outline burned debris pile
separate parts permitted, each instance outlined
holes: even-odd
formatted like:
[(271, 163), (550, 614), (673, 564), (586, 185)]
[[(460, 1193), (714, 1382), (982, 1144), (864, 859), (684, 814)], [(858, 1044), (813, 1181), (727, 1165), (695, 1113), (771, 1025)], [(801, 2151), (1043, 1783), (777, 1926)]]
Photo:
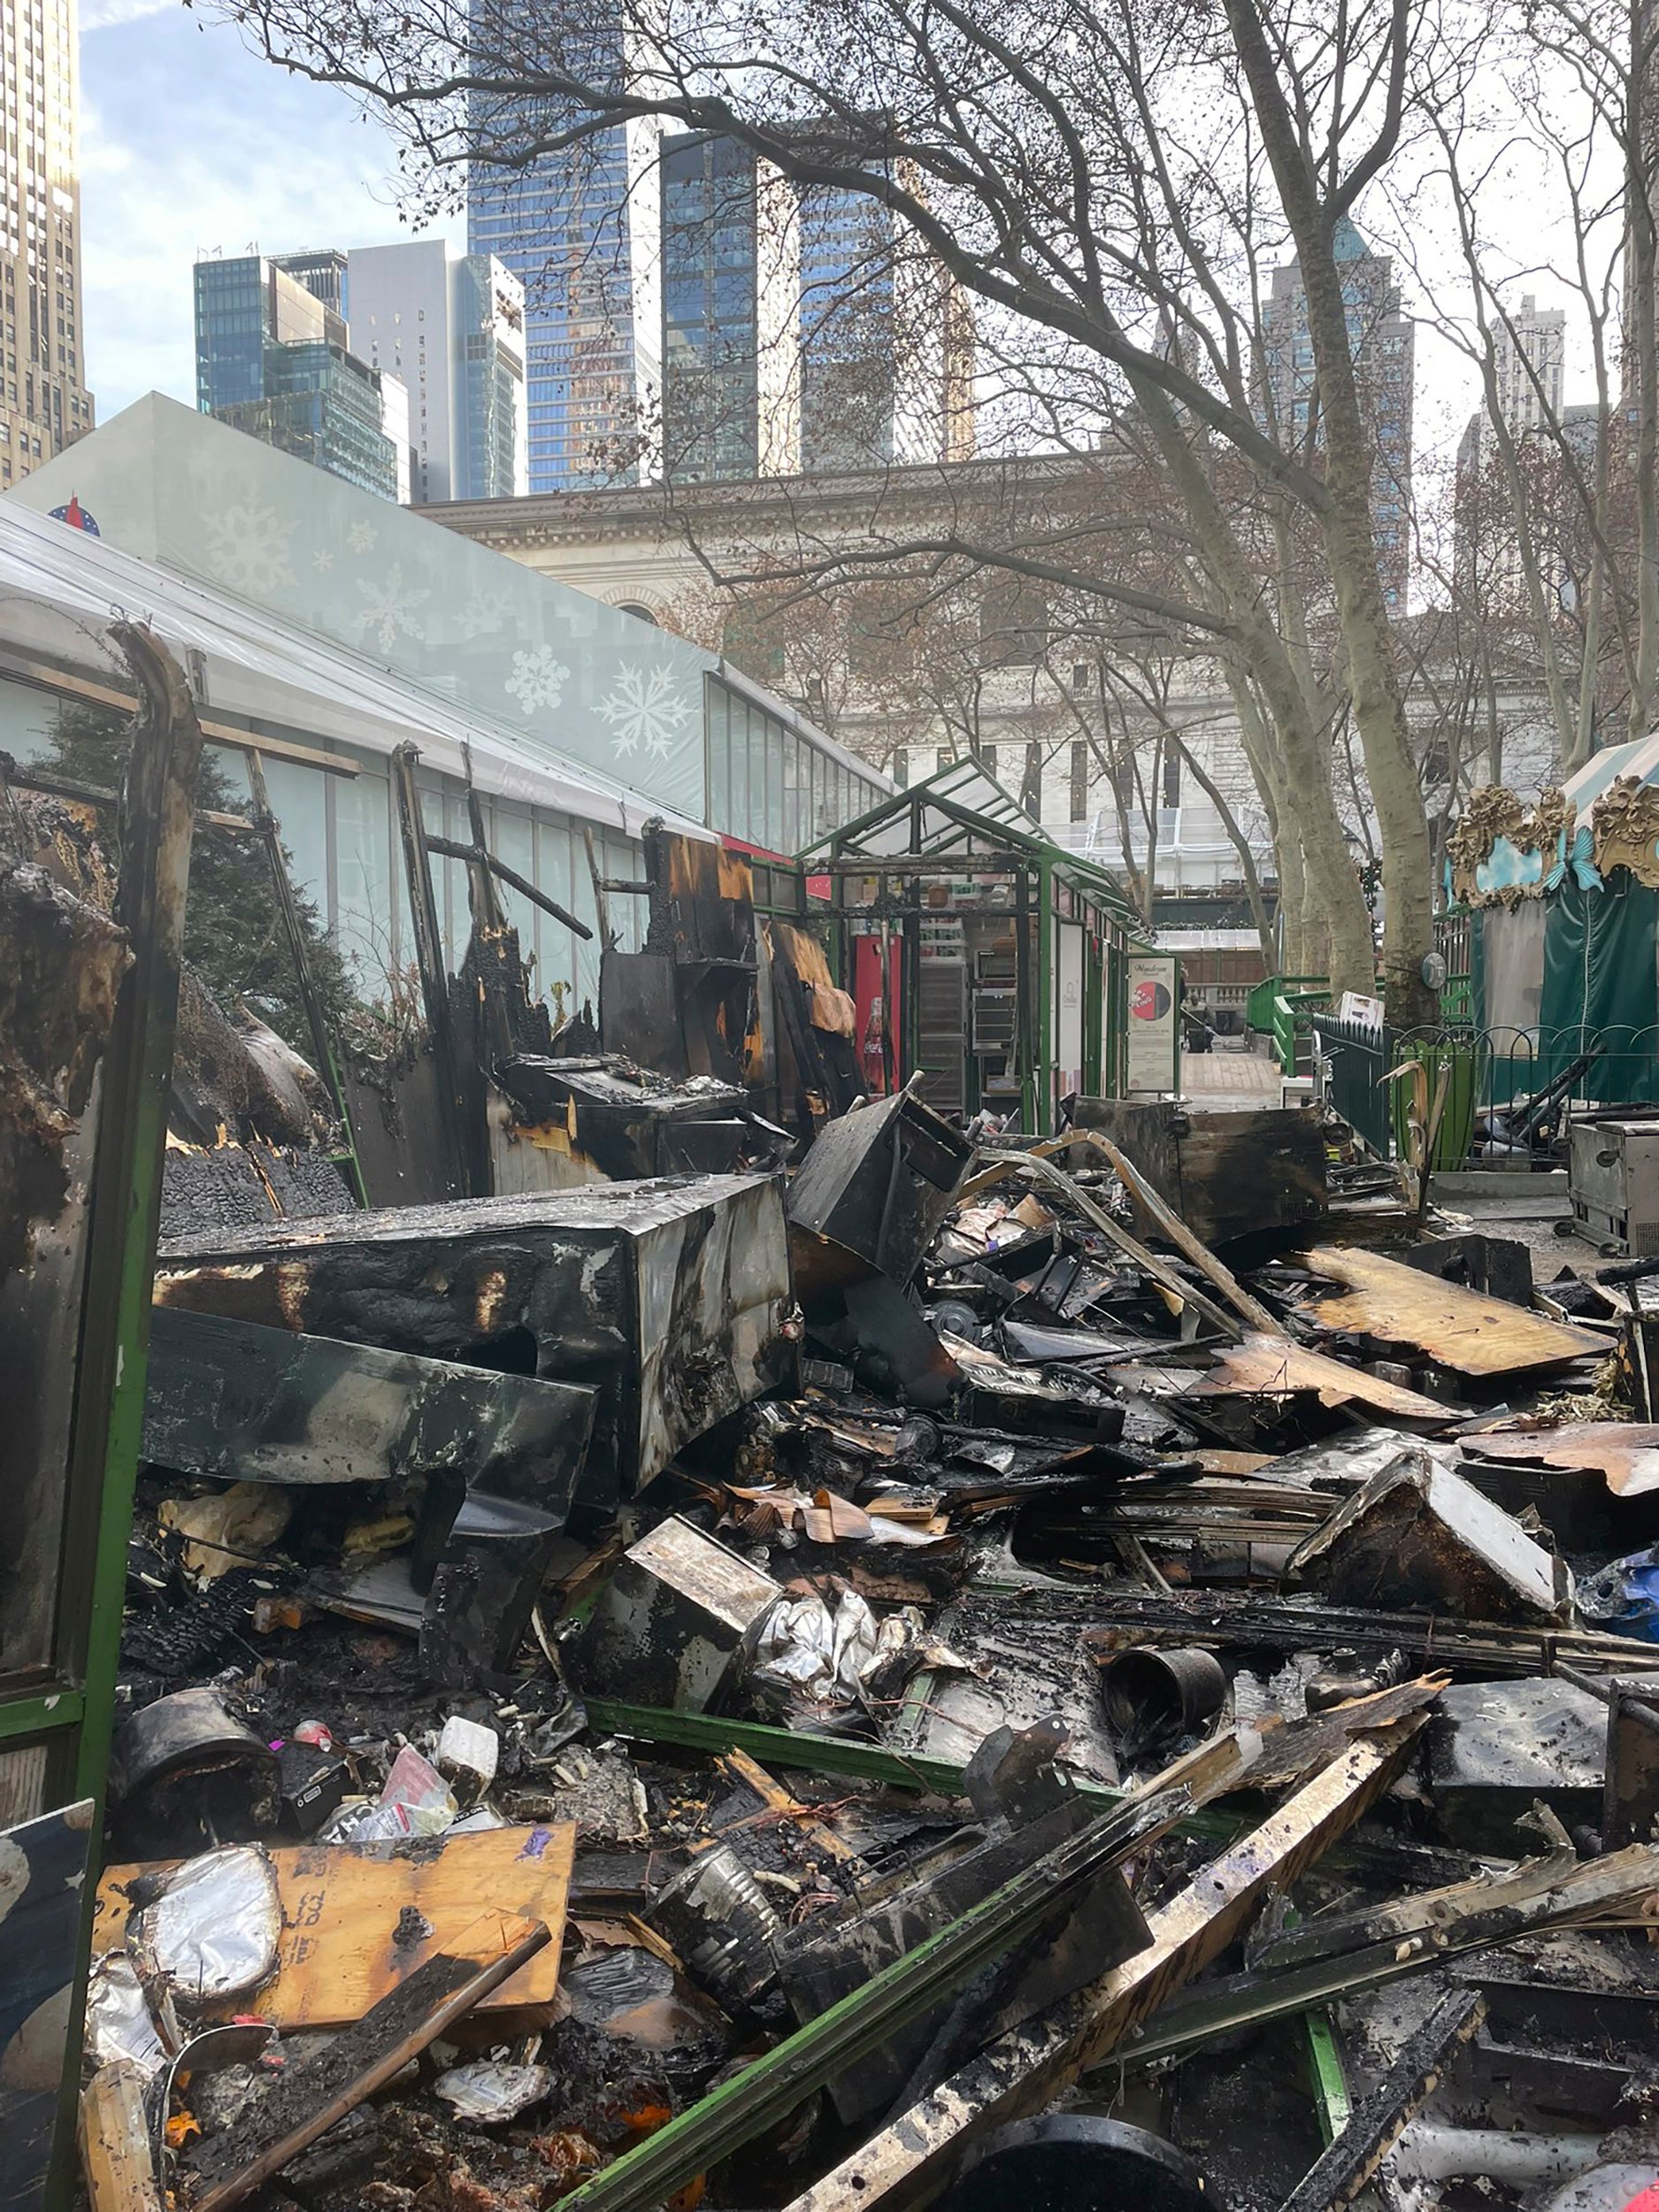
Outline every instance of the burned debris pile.
[[(1659, 2172), (1659, 1429), (1647, 1425), (1640, 1294), (1531, 1279), (1462, 1237), (1417, 1240), (1398, 1207), (1328, 1195), (1315, 1122), (1189, 1135), (1172, 1118), (1087, 1100), (1052, 1142), (953, 1125), (908, 1089), (825, 1117), (802, 1157), (713, 1071), (653, 1085), (603, 1056), (517, 1055), (497, 1067), (519, 1130), (558, 1130), (586, 1165), (572, 1187), (173, 1232), (163, 1243), (88, 2023), (82, 2158), (94, 2209), (470, 2212), (1033, 2202), (1260, 2208), (1625, 2207)], [(723, 1033), (711, 964), (650, 984), (688, 1034)], [(1237, 1181), (1251, 1157), (1279, 1164), (1253, 1198)]]

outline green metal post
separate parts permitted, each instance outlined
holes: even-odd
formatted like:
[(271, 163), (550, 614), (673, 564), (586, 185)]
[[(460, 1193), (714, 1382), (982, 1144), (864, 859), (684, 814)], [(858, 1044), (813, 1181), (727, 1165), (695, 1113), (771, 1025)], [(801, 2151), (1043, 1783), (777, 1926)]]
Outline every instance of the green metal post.
[(1342, 2055), (1327, 2010), (1321, 2008), (1302, 2014), (1302, 2024), (1307, 2044), (1311, 2079), (1322, 2139), (1327, 2146), (1344, 2131), (1351, 2116), (1352, 2106)]
[(1105, 1095), (1102, 1063), (1104, 1025), (1104, 964), (1102, 941), (1092, 926), (1086, 935), (1085, 970), (1085, 1064), (1086, 1087), (1090, 1095)]
[(94, 1801), (93, 1839), (72, 2001), (68, 2058), (48, 2200), (66, 2203), (72, 2179), (80, 2038), (96, 1884), (134, 1488), (143, 1418), (152, 1289), (201, 733), (189, 690), (180, 667), (144, 629), (122, 623), (112, 630), (137, 679), (138, 721), (123, 809), (123, 858), (116, 914), (133, 955), (116, 1009), (104, 1071), (77, 1374), (77, 1406), (70, 1462), (70, 1494), (96, 1507), (94, 1530), (79, 1520), (65, 1548), (65, 1609), (68, 1620), (85, 1622), (84, 1702), (76, 1763), (76, 1795)]
[(1039, 895), (1035, 923), (1038, 943), (1037, 987), (1038, 996), (1038, 1061), (1034, 1077), (1041, 1102), (1036, 1120), (1026, 1124), (1046, 1137), (1055, 1133), (1055, 1037), (1053, 996), (1053, 964), (1055, 923), (1052, 863), (1045, 853), (1038, 865)]

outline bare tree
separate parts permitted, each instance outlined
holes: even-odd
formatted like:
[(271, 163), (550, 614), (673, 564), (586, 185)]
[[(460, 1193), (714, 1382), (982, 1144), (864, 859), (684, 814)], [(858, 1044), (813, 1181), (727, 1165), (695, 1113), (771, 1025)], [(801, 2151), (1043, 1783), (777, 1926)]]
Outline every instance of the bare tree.
[[(387, 109), (440, 195), (466, 164), (520, 171), (641, 118), (708, 131), (750, 149), (778, 175), (879, 204), (996, 323), (1047, 333), (1057, 360), (1094, 365), (1157, 454), (1200, 547), (1208, 598), (1167, 610), (1229, 645), (1286, 757), (1286, 792), (1300, 815), (1322, 763), (1319, 730), (1247, 549), (1215, 488), (1217, 453), (1229, 454), (1313, 524), (1329, 565), (1349, 696), (1379, 826), (1387, 904), (1383, 963), (1389, 1004), (1405, 1020), (1428, 1010), (1418, 968), (1432, 933), (1428, 834), (1379, 574), (1371, 507), (1375, 443), (1362, 405), (1335, 239), (1399, 147), (1412, 62), (1433, 27), (1411, 0), (1354, 0), (1335, 13), (1311, 0), (1228, 0), (1224, 12), (1134, 0), (938, 0), (919, 16), (904, 0), (816, 0), (810, 9), (740, 0), (626, 0), (619, 12), (630, 66), (557, 0), (369, 0), (348, 12), (319, 0), (220, 0), (275, 58)], [(1263, 426), (1238, 292), (1240, 236), (1277, 227), (1299, 257), (1318, 384), (1319, 449), (1308, 456)], [(1304, 865), (1325, 893), (1335, 973), (1350, 981), (1371, 959), (1348, 864), (1315, 792), (1301, 824)]]
[[(1653, 35), (1642, 8), (1620, 0), (1526, 0), (1506, 23), (1503, 42), (1441, 65), (1431, 120), (1436, 157), (1404, 199), (1402, 242), (1440, 235), (1448, 211), (1460, 256), (1450, 277), (1419, 260), (1418, 280), (1438, 328), (1479, 370), (1483, 416), (1456, 488), (1463, 572), (1446, 589), (1485, 588), (1492, 612), (1508, 618), (1511, 674), (1534, 673), (1547, 697), (1563, 773), (1582, 764), (1615, 715), (1645, 733), (1659, 704), (1659, 595), (1655, 595), (1652, 128), (1645, 118), (1654, 64)], [(1593, 388), (1588, 400), (1567, 404), (1517, 298), (1542, 281), (1568, 303), (1589, 339)], [(1521, 202), (1557, 211), (1559, 250), (1552, 254), (1550, 231), (1517, 242), (1491, 212)]]

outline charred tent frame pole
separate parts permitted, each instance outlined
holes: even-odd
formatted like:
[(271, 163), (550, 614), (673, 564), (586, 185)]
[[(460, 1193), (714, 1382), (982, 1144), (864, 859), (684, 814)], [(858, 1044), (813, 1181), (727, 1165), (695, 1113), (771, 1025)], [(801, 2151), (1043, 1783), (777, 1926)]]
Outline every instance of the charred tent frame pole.
[[(68, 1483), (60, 1637), (69, 1651), (84, 1650), (83, 1694), (74, 1792), (93, 1801), (93, 1874), (103, 1816), (134, 1487), (143, 1421), (154, 1265), (202, 733), (187, 683), (177, 664), (142, 626), (121, 623), (111, 632), (133, 669), (138, 693), (137, 723), (123, 803), (121, 872), (115, 914), (133, 957), (121, 985), (102, 1071)], [(69, 2047), (48, 2200), (68, 2201), (82, 2016), (96, 1882), (87, 1880), (70, 2017)]]
[(444, 1154), (443, 1172), (453, 1197), (480, 1196), (472, 1170), (449, 996), (448, 976), (429, 864), (430, 842), (426, 833), (415, 773), (419, 754), (413, 743), (398, 746), (392, 757), (393, 784), (396, 795), (417, 962), (436, 1071)]
[(583, 941), (592, 940), (594, 931), (515, 870), (486, 849), (481, 843), (470, 847), (448, 839), (427, 834), (424, 837), (426, 851), (465, 863), (472, 870), (480, 866)]
[(341, 1163), (348, 1168), (352, 1192), (359, 1206), (367, 1207), (368, 1198), (357, 1158), (349, 1109), (284, 855), (277, 819), (271, 807), (259, 751), (251, 749), (245, 755), (253, 803), (253, 827), (265, 847), (282, 924), (305, 1012), (316, 1069), (327, 1091), (335, 1117), (343, 1133), (345, 1150)]

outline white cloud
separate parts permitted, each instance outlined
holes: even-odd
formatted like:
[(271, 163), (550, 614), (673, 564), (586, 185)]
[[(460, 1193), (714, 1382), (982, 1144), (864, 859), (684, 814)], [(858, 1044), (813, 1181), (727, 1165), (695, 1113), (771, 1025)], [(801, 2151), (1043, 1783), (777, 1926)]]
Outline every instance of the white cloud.
[(82, 36), (171, 12), (180, 4), (180, 0), (85, 0), (80, 12), (80, 28)]
[[(203, 253), (280, 252), (326, 244), (348, 248), (406, 236), (394, 202), (394, 150), (382, 127), (361, 122), (343, 96), (288, 78), (248, 51), (232, 29), (203, 24), (173, 0), (87, 0), (86, 17), (102, 32), (83, 45), (81, 147), (86, 360), (101, 419), (154, 388), (191, 404), (195, 396), (192, 265)], [(186, 125), (178, 88), (191, 86)]]

